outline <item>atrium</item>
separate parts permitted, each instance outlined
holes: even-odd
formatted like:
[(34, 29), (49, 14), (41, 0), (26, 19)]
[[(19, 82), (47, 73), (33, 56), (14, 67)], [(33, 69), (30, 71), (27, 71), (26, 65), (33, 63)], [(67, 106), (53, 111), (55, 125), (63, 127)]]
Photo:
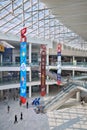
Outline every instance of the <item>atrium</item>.
[[(1, 112), (0, 121), (0, 130), (25, 130), (37, 130), (87, 130), (87, 1), (85, 0), (35, 0), (0, 0), (0, 114)], [(20, 119), (21, 113), (22, 113), (23, 118)], [(27, 103), (30, 106), (25, 107)], [(18, 119), (17, 123), (13, 123)], [(17, 119), (14, 117), (17, 116)]]

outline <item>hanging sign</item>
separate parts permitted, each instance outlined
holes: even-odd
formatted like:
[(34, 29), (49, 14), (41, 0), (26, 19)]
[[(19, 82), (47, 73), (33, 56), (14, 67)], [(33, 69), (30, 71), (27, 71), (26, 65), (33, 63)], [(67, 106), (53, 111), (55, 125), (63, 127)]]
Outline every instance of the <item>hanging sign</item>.
[(44, 96), (46, 93), (46, 46), (45, 45), (41, 45), (41, 96)]
[(57, 84), (60, 85), (61, 83), (61, 44), (58, 44), (57, 51)]
[(27, 102), (26, 101), (26, 47), (27, 49), (26, 45), (27, 47), (25, 32), (26, 34), (26, 28), (23, 28), (21, 31), (21, 37), (20, 50), (20, 101), (23, 103)]

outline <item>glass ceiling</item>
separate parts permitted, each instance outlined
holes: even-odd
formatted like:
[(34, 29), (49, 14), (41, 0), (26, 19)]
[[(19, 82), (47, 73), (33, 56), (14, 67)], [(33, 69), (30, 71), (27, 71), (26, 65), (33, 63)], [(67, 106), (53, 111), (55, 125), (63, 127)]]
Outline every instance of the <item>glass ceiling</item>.
[(51, 14), (51, 10), (47, 8), (45, 4), (40, 2), (40, 0), (0, 0), (0, 32), (13, 34), (16, 35), (20, 35), (20, 31), (23, 27), (23, 26), (27, 27), (27, 37), (37, 37), (46, 39), (50, 39), (55, 41), (65, 43), (63, 44), (68, 44), (68, 46), (76, 47), (77, 48), (83, 48), (84, 50), (84, 43), (85, 43), (83, 39), (73, 32), (66, 27), (61, 23), (57, 20), (59, 19), (55, 17), (55, 16)]

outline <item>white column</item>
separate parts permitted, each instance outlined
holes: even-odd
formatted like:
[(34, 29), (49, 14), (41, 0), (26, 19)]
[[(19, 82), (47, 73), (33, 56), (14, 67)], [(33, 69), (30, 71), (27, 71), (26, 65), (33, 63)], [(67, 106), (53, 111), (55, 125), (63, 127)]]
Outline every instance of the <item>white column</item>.
[(3, 96), (3, 90), (0, 91), (1, 99)]
[(31, 85), (29, 85), (29, 97), (31, 97)]
[(2, 70), (0, 73), (0, 80), (2, 81), (3, 80), (2, 77)]
[[(31, 43), (29, 43), (29, 64), (31, 64), (31, 55), (32, 47)], [(30, 67), (29, 76), (29, 82), (31, 82), (31, 69)], [(29, 85), (29, 97), (31, 97), (31, 85)]]
[(32, 79), (31, 78), (31, 70), (30, 68), (29, 75), (29, 81), (30, 83)]
[[(29, 97), (31, 97), (31, 85), (29, 85)], [(31, 70), (30, 68), (29, 75), (29, 82), (31, 82)]]
[[(47, 45), (46, 57), (46, 59), (47, 71), (49, 71), (49, 49)], [(48, 79), (49, 79), (48, 75), (47, 78)]]
[(2, 65), (2, 53), (1, 56), (1, 60), (0, 58), (1, 61), (0, 62)]
[(49, 48), (47, 46), (46, 57), (46, 62), (48, 66), (49, 64)]
[(74, 79), (75, 73), (74, 69), (73, 72), (72, 76)]
[(76, 94), (76, 98), (79, 103), (80, 100), (80, 92), (79, 90)]
[(84, 62), (86, 62), (86, 59), (84, 57)]
[[(46, 59), (47, 71), (49, 71), (49, 49), (47, 45), (46, 57)], [(48, 96), (49, 93), (49, 85), (46, 85), (46, 92)], [(47, 77), (47, 81), (49, 79), (48, 75)]]
[(49, 93), (49, 85), (47, 85), (46, 92), (48, 95)]
[(75, 59), (75, 58), (73, 55), (73, 63)]

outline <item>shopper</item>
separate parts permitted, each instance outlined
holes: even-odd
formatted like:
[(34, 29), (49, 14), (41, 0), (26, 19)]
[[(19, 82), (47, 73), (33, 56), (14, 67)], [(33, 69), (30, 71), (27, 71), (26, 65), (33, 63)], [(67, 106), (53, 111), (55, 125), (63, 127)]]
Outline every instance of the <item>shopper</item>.
[(26, 102), (26, 107), (28, 110), (28, 102)]
[(21, 111), (20, 119), (23, 120), (23, 113)]
[(8, 114), (10, 110), (10, 106), (8, 104), (7, 108)]
[(17, 115), (15, 115), (15, 119), (14, 124), (19, 122), (17, 120)]
[(21, 99), (19, 102), (20, 106), (22, 105)]

